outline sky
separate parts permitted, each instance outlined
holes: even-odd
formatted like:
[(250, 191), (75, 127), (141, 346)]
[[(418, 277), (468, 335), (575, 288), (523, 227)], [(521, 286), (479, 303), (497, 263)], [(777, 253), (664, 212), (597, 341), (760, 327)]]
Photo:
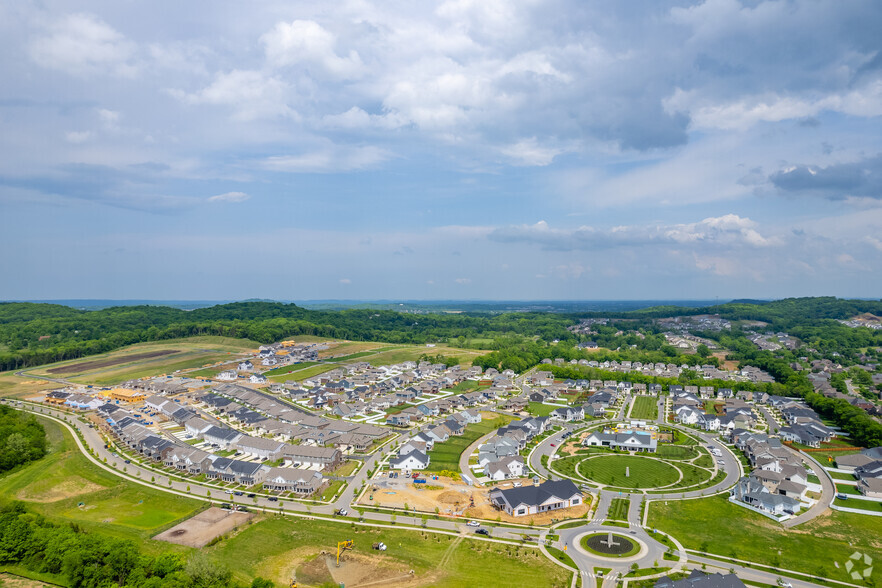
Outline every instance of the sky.
[(541, 300), (770, 298), (823, 295), (879, 298), (882, 287), (882, 3), (875, 0), (539, 1), (484, 0), (299, 2), (0, 0), (0, 294), (0, 299), (430, 299)]

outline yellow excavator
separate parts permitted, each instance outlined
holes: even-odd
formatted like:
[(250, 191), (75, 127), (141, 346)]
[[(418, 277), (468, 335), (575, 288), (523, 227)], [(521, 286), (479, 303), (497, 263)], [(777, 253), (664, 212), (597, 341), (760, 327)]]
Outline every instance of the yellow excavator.
[(354, 545), (354, 540), (347, 540), (345, 541), (338, 542), (337, 546), (336, 567), (339, 567), (340, 563), (340, 557), (343, 552), (347, 549), (353, 549)]

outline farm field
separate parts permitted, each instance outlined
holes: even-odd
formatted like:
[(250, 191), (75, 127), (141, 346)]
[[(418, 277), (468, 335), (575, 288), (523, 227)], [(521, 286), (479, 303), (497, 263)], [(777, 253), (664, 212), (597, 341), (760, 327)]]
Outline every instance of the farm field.
[[(730, 503), (722, 495), (702, 499), (664, 502), (652, 501), (649, 506), (648, 526), (657, 528), (674, 536), (687, 548), (805, 572), (847, 582), (851, 581), (843, 564), (857, 549), (866, 553), (882, 553), (882, 518), (844, 512), (832, 511), (792, 529), (786, 529), (759, 514)], [(877, 585), (882, 579), (882, 569), (877, 566), (872, 573), (872, 581)]]
[(657, 398), (653, 396), (645, 396), (639, 395), (635, 397), (633, 406), (630, 415), (632, 419), (649, 420), (655, 420), (658, 416)]
[(6, 502), (16, 500), (25, 502), (29, 508), (57, 522), (78, 524), (87, 529), (122, 538), (144, 541), (147, 549), (157, 552), (162, 551), (164, 547), (147, 539), (164, 528), (205, 508), (205, 502), (174, 495), (121, 479), (89, 462), (77, 449), (70, 434), (56, 422), (37, 416), (46, 430), (51, 449), (46, 457), (0, 479), (0, 501)]
[(444, 470), (459, 471), (459, 458), (464, 450), (482, 436), (510, 422), (512, 417), (493, 413), (481, 412), (483, 419), (481, 423), (467, 425), (463, 434), (459, 436), (453, 436), (443, 443), (436, 443), (429, 453), (430, 464), (426, 471), (439, 472)]
[(185, 370), (219, 362), (234, 360), (238, 354), (255, 349), (258, 344), (252, 341), (220, 337), (192, 337), (133, 345), (110, 353), (32, 368), (28, 372), (51, 377), (68, 379), (75, 382), (102, 385), (114, 384), (131, 379), (172, 373), (176, 370)]
[[(247, 582), (258, 575), (269, 579), (281, 586), (287, 586), (293, 578), (303, 585), (351, 585), (400, 577), (398, 582), (382, 583), (395, 588), (406, 586), (431, 586), (445, 588), (468, 586), (520, 587), (528, 585), (538, 588), (569, 585), (570, 574), (550, 561), (536, 550), (474, 541), (467, 538), (399, 530), (353, 526), (321, 520), (289, 519), (282, 517), (271, 517), (247, 527), (234, 537), (203, 550), (211, 560), (232, 570), (237, 579)], [(332, 560), (329, 568), (319, 552), (334, 550), (337, 541), (352, 540), (355, 548), (343, 556), (341, 568), (335, 568)], [(390, 547), (382, 554), (371, 549), (371, 544), (382, 541)], [(500, 576), (499, 569), (506, 569), (506, 574)], [(409, 570), (414, 570), (414, 577), (409, 577)]]

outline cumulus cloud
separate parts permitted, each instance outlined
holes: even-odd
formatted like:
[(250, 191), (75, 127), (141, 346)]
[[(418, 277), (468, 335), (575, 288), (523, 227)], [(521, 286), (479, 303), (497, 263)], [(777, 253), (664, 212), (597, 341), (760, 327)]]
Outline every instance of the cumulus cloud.
[(343, 78), (356, 76), (363, 65), (357, 51), (352, 50), (343, 58), (336, 53), (337, 38), (317, 22), (310, 20), (295, 20), (289, 23), (285, 22), (277, 23), (273, 29), (260, 38), (265, 47), (267, 59), (276, 66), (304, 65), (308, 66), (317, 66), (321, 71), (315, 73), (326, 73)]
[(341, 278), (339, 281), (340, 285), (341, 284), (347, 285), (352, 283), (352, 280), (348, 278)]
[(34, 62), (42, 67), (58, 70), (75, 75), (107, 74), (130, 77), (136, 74), (137, 69), (133, 61), (136, 46), (112, 27), (96, 16), (88, 14), (71, 14), (49, 24), (42, 32), (34, 37), (29, 46), (30, 55)]
[(250, 199), (250, 195), (244, 192), (234, 191), (212, 196), (208, 198), (208, 202), (225, 202), (236, 203), (243, 202)]
[(495, 241), (511, 243), (519, 242), (536, 244), (547, 250), (565, 251), (662, 245), (674, 246), (678, 245), (717, 246), (726, 247), (739, 246), (762, 248), (780, 244), (780, 240), (775, 237), (765, 237), (757, 231), (755, 221), (732, 214), (719, 217), (711, 217), (695, 223), (666, 225), (620, 226), (604, 229), (585, 226), (574, 229), (553, 229), (544, 220), (535, 224), (500, 228), (490, 233), (489, 238)]

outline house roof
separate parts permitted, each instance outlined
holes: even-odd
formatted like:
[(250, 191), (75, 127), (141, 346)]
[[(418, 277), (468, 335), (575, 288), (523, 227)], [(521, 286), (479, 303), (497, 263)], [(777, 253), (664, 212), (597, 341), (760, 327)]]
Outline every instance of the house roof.
[(513, 508), (521, 504), (525, 504), (530, 506), (542, 504), (552, 497), (568, 500), (575, 495), (582, 495), (577, 486), (570, 480), (559, 480), (555, 481), (546, 481), (539, 485), (526, 486), (518, 488), (504, 489), (496, 489), (491, 492), (492, 498), (498, 505), (500, 499)]

